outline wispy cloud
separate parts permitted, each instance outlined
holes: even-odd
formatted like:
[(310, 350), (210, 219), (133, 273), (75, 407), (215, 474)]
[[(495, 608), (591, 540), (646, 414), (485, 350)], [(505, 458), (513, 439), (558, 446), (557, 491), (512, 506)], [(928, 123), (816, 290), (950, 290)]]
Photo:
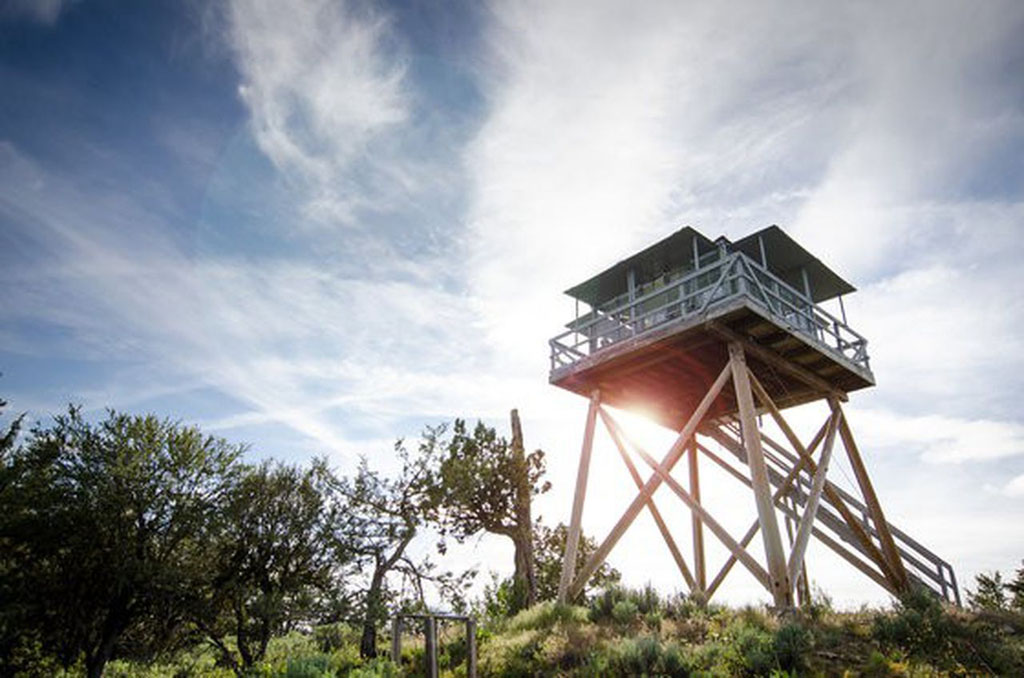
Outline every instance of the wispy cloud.
[(371, 201), (376, 182), (407, 181), (400, 168), (378, 156), (389, 148), (385, 137), (409, 117), (404, 64), (385, 16), (370, 6), (324, 0), (305, 0), (299, 3), (234, 2), (230, 5), (228, 30), (243, 80), (238, 91), (251, 112), (251, 128), (260, 148), (297, 187), (306, 191), (308, 215), (335, 224), (350, 224), (356, 217), (353, 211)]

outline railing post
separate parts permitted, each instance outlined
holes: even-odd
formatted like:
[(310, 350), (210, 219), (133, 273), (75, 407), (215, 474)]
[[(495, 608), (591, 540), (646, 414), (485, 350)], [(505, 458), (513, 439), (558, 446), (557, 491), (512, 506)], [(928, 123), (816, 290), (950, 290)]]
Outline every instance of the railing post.
[(425, 626), (425, 649), (426, 673), (428, 678), (438, 678), (437, 647), (437, 626), (435, 617), (432, 615), (427, 615), (424, 620)]
[(477, 652), (476, 621), (472, 618), (467, 618), (466, 625), (467, 655), (467, 678), (477, 678)]
[(401, 616), (396, 614), (392, 621), (391, 655), (391, 659), (394, 664), (399, 665), (401, 658)]

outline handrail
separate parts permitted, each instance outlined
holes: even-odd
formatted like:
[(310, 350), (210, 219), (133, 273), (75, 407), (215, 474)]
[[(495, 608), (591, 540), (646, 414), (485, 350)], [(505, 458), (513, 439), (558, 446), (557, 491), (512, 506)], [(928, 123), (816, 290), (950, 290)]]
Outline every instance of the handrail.
[(741, 252), (733, 252), (718, 260), (688, 273), (679, 279), (608, 308), (595, 307), (586, 319), (550, 340), (552, 371), (572, 364), (622, 340), (642, 335), (669, 321), (705, 314), (716, 305), (742, 297), (762, 306), (770, 316), (784, 323), (814, 342), (868, 370), (869, 362), (864, 337), (763, 266)]

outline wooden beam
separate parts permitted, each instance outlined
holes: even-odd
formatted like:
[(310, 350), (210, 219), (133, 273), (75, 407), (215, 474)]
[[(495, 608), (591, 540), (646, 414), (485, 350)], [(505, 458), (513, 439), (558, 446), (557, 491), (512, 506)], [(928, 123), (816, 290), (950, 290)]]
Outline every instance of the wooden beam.
[[(871, 482), (848, 423), (844, 416), (840, 422), (840, 433), (857, 481), (869, 510), (884, 553), (896, 577), (901, 590), (909, 589), (909, 580), (901, 558), (895, 544), (880, 504)], [(838, 402), (834, 407), (839, 408)]]
[(772, 492), (760, 439), (760, 432), (756, 422), (756, 417), (749, 377), (749, 371), (746, 365), (743, 344), (733, 341), (729, 346), (733, 383), (736, 394), (743, 436), (743, 443), (747, 453), (747, 461), (751, 474), (751, 479), (771, 580), (770, 591), (778, 608), (792, 608), (792, 591), (772, 496)]
[[(578, 595), (589, 578), (604, 561), (614, 546), (645, 505), (647, 500), (662, 483), (661, 475), (655, 473), (650, 478), (605, 539), (584, 566), (577, 577), (576, 581), (569, 590), (573, 598)], [(730, 367), (727, 363), (684, 426), (676, 440), (663, 459), (662, 466), (670, 471), (686, 451), (686, 444), (693, 435), (731, 375)]]
[(558, 592), (558, 601), (564, 603), (571, 583), (574, 577), (577, 552), (581, 529), (582, 512), (585, 499), (593, 441), (593, 435), (600, 403), (600, 392), (595, 390), (591, 396), (585, 427), (570, 523), (564, 556)]
[[(707, 589), (703, 525), (699, 515), (691, 511), (691, 515), (696, 582), (698, 591), (702, 594)], [(699, 478), (699, 461), (696, 438), (691, 441), (690, 455), (688, 459), (688, 466), (691, 496), (699, 503), (701, 502), (701, 494)]]
[(633, 446), (637, 453), (663, 480), (692, 511), (700, 516), (702, 521), (731, 553), (735, 557), (746, 566), (751, 573), (767, 590), (772, 591), (771, 576), (707, 511), (670, 475), (669, 471), (641, 448)]
[[(804, 464), (802, 460), (797, 462), (783, 481), (779, 485), (773, 497), (773, 502), (778, 503), (788, 492), (793, 481), (799, 474)], [(734, 556), (730, 556), (718, 573), (707, 590), (707, 600), (712, 596), (737, 561)], [(755, 520), (739, 544), (746, 547), (756, 534), (759, 527), (759, 520)], [(810, 455), (814, 451), (826, 432), (826, 426), (823, 425), (808, 448)], [(714, 461), (724, 468), (733, 469), (709, 450), (702, 447), (703, 451)], [(751, 482), (742, 476), (736, 476), (750, 488)], [(719, 442), (723, 442), (720, 438), (716, 437)]]
[[(835, 507), (863, 547), (885, 576), (891, 579), (894, 584), (899, 583), (886, 559), (859, 522), (849, 509), (830, 482), (826, 482), (824, 492), (827, 500)], [(751, 383), (760, 400), (768, 409), (771, 415), (800, 458), (805, 460), (812, 474), (817, 472), (817, 465), (807, 454), (806, 450), (775, 404), (755, 377)], [(774, 444), (763, 432), (761, 437)], [(776, 445), (781, 451), (781, 446)]]
[(709, 321), (706, 326), (712, 332), (731, 342), (739, 343), (747, 353), (770, 366), (794, 377), (825, 395), (829, 395), (844, 402), (848, 400), (847, 395), (813, 373), (795, 364), (777, 353), (758, 344), (716, 321)]
[[(670, 551), (689, 589), (693, 591), (697, 588), (697, 584), (660, 513), (655, 504), (652, 496), (647, 499), (647, 507)], [(624, 434), (616, 420), (602, 407), (599, 411), (602, 421), (609, 432), (638, 490), (642, 490), (643, 482), (640, 475), (627, 450), (623, 441)]]
[(820, 499), (824, 486), (835, 439), (838, 421), (841, 417), (841, 410), (834, 410), (828, 420), (828, 429), (818, 467), (813, 477), (811, 487), (797, 531), (788, 562), (788, 569), (790, 580), (795, 583), (798, 579), (802, 569), (805, 553), (811, 534), (811, 529), (815, 520)]

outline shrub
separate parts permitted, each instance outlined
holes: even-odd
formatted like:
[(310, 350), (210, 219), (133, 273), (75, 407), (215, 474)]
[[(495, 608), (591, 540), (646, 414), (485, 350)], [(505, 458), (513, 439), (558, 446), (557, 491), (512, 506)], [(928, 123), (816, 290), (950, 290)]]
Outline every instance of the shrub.
[(756, 677), (770, 675), (779, 665), (775, 652), (774, 639), (773, 635), (762, 628), (740, 623), (733, 626), (723, 657), (727, 668), (735, 675)]
[(636, 620), (639, 611), (637, 605), (631, 600), (619, 600), (613, 607), (611, 615), (616, 624), (623, 625), (628, 625), (632, 623)]
[(556, 603), (551, 601), (539, 603), (520, 612), (508, 621), (506, 628), (510, 631), (520, 631), (540, 629), (549, 629), (557, 624), (578, 624), (587, 622), (588, 612), (585, 608)]
[(288, 658), (284, 672), (281, 674), (281, 678), (333, 678), (333, 673), (330, 669), (330, 662), (328, 656), (320, 653), (314, 655), (292, 658)]
[(802, 672), (807, 668), (808, 660), (807, 656), (812, 648), (813, 640), (812, 634), (801, 624), (791, 622), (780, 627), (774, 635), (773, 646), (774, 653), (781, 669), (788, 672)]

